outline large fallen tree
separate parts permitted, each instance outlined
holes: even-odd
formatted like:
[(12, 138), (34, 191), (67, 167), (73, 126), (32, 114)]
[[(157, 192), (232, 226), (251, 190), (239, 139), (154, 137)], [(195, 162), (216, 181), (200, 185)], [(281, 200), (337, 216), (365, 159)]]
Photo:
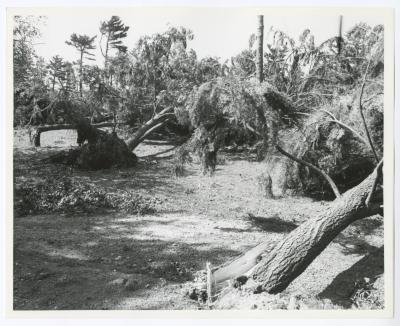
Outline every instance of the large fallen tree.
[(325, 210), (318, 215), (311, 218), (290, 233), (282, 240), (275, 245), (268, 241), (262, 243), (233, 261), (213, 270), (209, 280), (213, 286), (210, 294), (212, 298), (216, 289), (223, 286), (224, 282), (245, 275), (253, 278), (259, 285), (259, 290), (266, 291), (270, 293), (278, 293), (282, 291), (309, 266), (314, 259), (326, 248), (337, 235), (353, 222), (382, 212), (382, 188), (378, 185), (382, 183), (382, 171), (383, 161), (381, 161), (369, 176), (357, 186), (349, 190), (328, 205)]
[[(165, 125), (165, 123), (174, 117), (173, 107), (167, 107), (155, 115), (140, 127), (138, 129), (134, 134), (127, 142), (128, 148), (132, 151), (152, 133), (158, 129)], [(69, 121), (73, 121), (72, 123), (51, 125), (44, 125), (35, 127), (30, 133), (30, 139), (35, 147), (40, 147), (41, 143), (40, 139), (43, 132), (59, 130), (78, 130), (78, 144), (81, 145), (85, 140), (81, 135), (82, 130), (89, 128), (89, 124), (84, 124), (80, 131), (77, 128), (77, 120), (88, 120), (81, 116), (77, 110), (67, 112), (64, 107), (64, 112), (68, 118)], [(115, 125), (121, 125), (128, 124), (125, 122), (104, 122), (100, 123), (96, 123), (90, 124), (91, 128), (96, 128), (115, 127)], [(61, 100), (57, 104), (62, 107), (63, 105)]]
[(61, 152), (49, 158), (52, 162), (65, 164), (75, 166), (82, 169), (94, 170), (116, 167), (130, 167), (135, 165), (137, 161), (136, 155), (131, 151), (129, 149), (124, 141), (118, 137), (116, 133), (114, 132), (109, 133), (98, 129), (94, 127), (87, 121), (82, 120), (76, 127), (78, 134), (82, 135), (82, 139), (87, 139), (87, 142), (82, 145), (67, 152)]
[[(73, 129), (77, 130), (78, 136), (77, 142), (81, 146), (66, 152), (62, 152), (50, 158), (54, 162), (63, 163), (85, 169), (98, 169), (109, 168), (113, 166), (124, 167), (134, 166), (137, 160), (133, 150), (153, 132), (164, 125), (168, 121), (174, 117), (173, 108), (167, 107), (155, 115), (138, 129), (130, 139), (126, 143), (118, 137), (115, 131), (109, 133), (98, 129), (105, 127), (115, 127), (115, 122), (106, 122), (95, 124), (91, 124), (88, 118), (83, 117), (78, 106), (69, 101), (59, 101), (57, 104), (58, 108), (63, 114), (68, 124), (50, 125), (40, 126), (34, 129), (33, 135), (31, 137), (35, 146), (40, 146), (40, 134), (47, 131), (56, 130)], [(117, 124), (125, 124), (121, 122)]]
[[(255, 292), (264, 291), (273, 294), (283, 291), (305, 270), (332, 241), (340, 233), (355, 221), (378, 214), (383, 214), (382, 168), (384, 163), (380, 158), (383, 151), (381, 136), (383, 116), (383, 103), (376, 103), (375, 107), (370, 109), (370, 117), (364, 116), (363, 97), (368, 75), (371, 61), (375, 57), (379, 57), (379, 52), (372, 51), (365, 69), (356, 106), (359, 110), (352, 110), (353, 102), (341, 103), (340, 99), (328, 104), (322, 102), (312, 105), (318, 108), (317, 112), (312, 112), (306, 105), (299, 106), (298, 101), (293, 102), (294, 95), (289, 92), (282, 93), (262, 81), (262, 71), (259, 72), (259, 85), (247, 87), (241, 102), (241, 91), (232, 91), (234, 99), (223, 103), (241, 103), (240, 110), (221, 110), (233, 121), (243, 118), (246, 127), (261, 137), (268, 156), (279, 159), (283, 156), (305, 167), (309, 178), (312, 172), (329, 184), (337, 199), (327, 205), (325, 209), (316, 216), (310, 216), (307, 221), (298, 227), (277, 243), (267, 240), (234, 260), (216, 268), (207, 265), (207, 289), (209, 302), (214, 299), (217, 291), (225, 287), (227, 281), (235, 280), (234, 284), (242, 284), (252, 277), (256, 284)], [(362, 177), (348, 189), (347, 184), (341, 185), (341, 194), (333, 179), (342, 180), (333, 173), (339, 171), (346, 180), (345, 169)], [(360, 174), (350, 168), (350, 160), (354, 157), (364, 156), (364, 162), (371, 162), (369, 148), (375, 161), (370, 168), (363, 169)], [(289, 179), (292, 184), (302, 182), (299, 170), (295, 180)], [(286, 171), (278, 166), (279, 177), (294, 165), (286, 165)], [(322, 95), (320, 89), (309, 89), (309, 94)], [(220, 96), (206, 104), (210, 107), (221, 99)], [(293, 155), (285, 151), (279, 144), (294, 151)], [(247, 114), (246, 103), (253, 110), (253, 114)], [(258, 57), (262, 56), (262, 44), (258, 48)], [(337, 177), (332, 179), (325, 170)], [(376, 93), (376, 88), (372, 87), (368, 90)], [(269, 172), (275, 167), (271, 164), (268, 168)], [(232, 87), (226, 82), (223, 88)], [(308, 119), (298, 119), (305, 114)], [(350, 92), (356, 93), (356, 86)], [(214, 97), (220, 95), (213, 91)], [(332, 118), (327, 120), (326, 113)], [(375, 169), (370, 173), (376, 163)]]
[[(207, 289), (209, 298), (214, 298), (216, 291), (225, 286), (226, 281), (237, 279), (246, 280), (241, 276), (252, 277), (258, 285), (258, 290), (268, 292), (272, 294), (280, 292), (287, 288), (292, 281), (297, 278), (332, 241), (335, 237), (352, 223), (361, 219), (378, 214), (382, 214), (383, 200), (382, 174), (383, 160), (379, 162), (372, 173), (356, 186), (341, 194), (332, 179), (323, 171), (317, 167), (284, 151), (278, 144), (278, 137), (272, 133), (268, 140), (270, 145), (274, 145), (276, 151), (300, 164), (304, 165), (320, 174), (330, 185), (337, 198), (328, 205), (325, 210), (315, 217), (311, 217), (303, 224), (290, 233), (278, 243), (264, 242), (236, 259), (217, 268), (212, 268), (208, 265)], [(262, 89), (265, 101), (274, 112), (280, 111), (279, 116), (294, 114), (299, 111), (291, 102), (279, 93), (270, 88)], [(266, 128), (266, 113), (254, 104), (262, 127)], [(368, 134), (368, 128), (364, 122), (365, 133)], [(258, 135), (262, 136), (262, 131), (258, 131)], [(262, 137), (265, 142), (267, 137)]]
[(282, 292), (292, 281), (304, 271), (309, 265), (327, 246), (333, 239), (349, 225), (357, 220), (377, 214), (381, 212), (382, 198), (382, 192), (378, 190), (379, 194), (374, 193), (374, 201), (367, 200), (376, 190), (378, 179), (381, 183), (383, 160), (372, 173), (362, 183), (346, 192), (339, 198), (334, 201), (321, 213), (317, 216), (310, 219), (292, 232), (283, 240), (276, 245), (273, 250), (258, 263), (252, 273), (252, 277), (260, 283), (263, 290), (272, 293)]
[(153, 132), (163, 126), (169, 120), (174, 116), (173, 109), (172, 107), (167, 107), (155, 115), (138, 129), (135, 133), (127, 142), (129, 149), (133, 151), (142, 141)]
[(108, 125), (102, 124), (92, 125), (89, 120), (81, 115), (79, 111), (79, 107), (68, 101), (60, 101), (59, 106), (63, 111), (66, 118), (70, 124), (66, 125), (72, 129), (76, 129), (78, 134), (78, 142), (83, 145), (77, 148), (72, 149), (69, 151), (63, 151), (50, 157), (51, 162), (62, 163), (84, 169), (95, 170), (113, 167), (130, 167), (135, 165), (137, 161), (136, 155), (131, 151), (123, 140), (118, 137), (115, 131), (109, 133), (99, 129), (99, 125), (104, 126)]

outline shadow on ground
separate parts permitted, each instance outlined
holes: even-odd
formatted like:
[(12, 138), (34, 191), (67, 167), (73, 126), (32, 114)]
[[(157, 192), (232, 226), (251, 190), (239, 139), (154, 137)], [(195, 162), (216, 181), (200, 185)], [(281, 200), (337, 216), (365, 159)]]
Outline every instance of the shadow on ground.
[(337, 276), (330, 285), (323, 290), (319, 295), (320, 298), (326, 298), (331, 300), (335, 304), (341, 305), (345, 308), (350, 308), (352, 304), (350, 299), (355, 290), (357, 282), (363, 281), (366, 278), (370, 279), (372, 282), (384, 272), (384, 246), (377, 248), (378, 247), (371, 248), (371, 252), (348, 269), (337, 275)]
[[(238, 255), (238, 251), (217, 247), (205, 242), (188, 243), (181, 241), (165, 241), (145, 232), (147, 226), (172, 224), (177, 223), (175, 219), (160, 221), (142, 217), (136, 217), (131, 219), (103, 217), (89, 217), (88, 222), (81, 217), (77, 218), (52, 216), (40, 217), (35, 216), (16, 221), (15, 229), (14, 258), (14, 309), (20, 310), (37, 309), (115, 309), (122, 302), (138, 297), (145, 298), (147, 293), (154, 291), (164, 291), (165, 304), (175, 301), (183, 308), (185, 299), (188, 307), (195, 308), (196, 303), (184, 297), (184, 293), (178, 291), (179, 285), (193, 279), (193, 273), (204, 268), (206, 260), (217, 266), (230, 257)], [(148, 300), (141, 303), (141, 309), (148, 309), (156, 304)], [(23, 232), (27, 226), (30, 232)]]
[[(256, 178), (264, 167), (253, 162), (247, 153), (221, 154), (221, 165), (212, 178), (203, 176), (199, 167), (188, 167), (186, 177), (176, 179), (171, 172), (173, 161), (166, 157), (170, 152), (165, 143), (153, 140), (137, 150), (141, 157), (137, 166), (130, 169), (114, 169), (91, 172), (75, 170), (61, 166), (45, 164), (40, 160), (61, 148), (26, 148), (14, 151), (14, 171), (15, 183), (26, 183), (28, 177), (40, 179), (44, 176), (65, 174), (91, 184), (102, 186), (110, 191), (124, 189), (159, 198), (155, 215), (135, 216), (123, 213), (109, 212), (105, 214), (68, 216), (64, 215), (29, 216), (14, 220), (14, 307), (19, 310), (58, 309), (198, 309), (197, 303), (185, 296), (185, 283), (197, 276), (196, 271), (203, 270), (207, 261), (216, 266), (229, 260), (268, 238), (272, 241), (278, 241), (304, 221), (324, 209), (322, 204), (306, 198), (282, 198), (278, 200), (267, 200), (254, 194)], [(337, 276), (329, 286), (316, 284), (314, 293), (349, 306), (349, 289), (354, 290), (354, 283), (364, 277), (373, 278), (383, 272), (383, 249), (377, 249), (381, 244), (369, 240), (379, 237), (383, 229), (381, 222), (362, 220), (351, 226), (336, 239), (330, 265), (315, 261), (316, 272), (300, 279), (294, 289), (298, 291), (318, 282), (317, 278), (324, 278), (328, 270), (333, 270), (330, 280)], [(335, 261), (341, 259), (351, 262), (343, 268)], [(358, 254), (369, 254), (355, 264), (359, 258)], [(351, 268), (341, 273), (343, 269), (354, 264)], [(247, 212), (256, 212), (251, 217)]]
[(263, 217), (251, 215), (250, 214), (248, 218), (253, 227), (254, 226), (266, 232), (282, 233), (286, 233), (290, 232), (295, 229), (298, 225), (292, 222), (281, 219), (277, 216), (269, 217)]
[(336, 237), (334, 241), (342, 246), (341, 250), (343, 254), (348, 255), (363, 255), (368, 254), (375, 251), (376, 247), (370, 244), (368, 239), (365, 237), (376, 234), (375, 235), (383, 238), (383, 229), (377, 230), (379, 228), (383, 225), (382, 217), (377, 216), (360, 220), (354, 223), (343, 232)]

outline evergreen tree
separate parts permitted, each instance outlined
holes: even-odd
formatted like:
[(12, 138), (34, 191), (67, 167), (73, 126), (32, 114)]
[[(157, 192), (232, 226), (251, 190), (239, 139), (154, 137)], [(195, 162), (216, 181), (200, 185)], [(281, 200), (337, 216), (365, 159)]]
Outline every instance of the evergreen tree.
[(51, 77), (51, 83), (53, 92), (55, 90), (55, 86), (57, 82), (58, 81), (62, 87), (63, 82), (65, 78), (65, 70), (66, 64), (63, 59), (63, 58), (58, 55), (54, 55), (50, 60), (48, 65), (49, 73)]
[[(104, 66), (107, 78), (108, 74), (108, 69), (109, 53), (110, 49), (115, 49), (123, 53), (127, 52), (127, 47), (122, 44), (122, 39), (126, 37), (129, 27), (124, 25), (124, 24), (118, 16), (112, 16), (110, 20), (105, 22), (102, 22), (100, 28), (101, 37), (100, 44), (101, 53), (105, 59), (105, 63)], [(105, 48), (103, 51), (102, 43), (104, 38), (105, 42)]]
[(93, 43), (95, 39), (98, 36), (90, 37), (86, 35), (78, 35), (75, 33), (73, 33), (70, 38), (70, 41), (66, 41), (66, 44), (73, 46), (78, 50), (80, 55), (79, 66), (79, 89), (80, 95), (82, 98), (82, 93), (83, 71), (83, 59), (94, 60), (93, 58), (94, 54), (89, 52), (89, 50), (92, 50), (96, 48), (94, 44)]

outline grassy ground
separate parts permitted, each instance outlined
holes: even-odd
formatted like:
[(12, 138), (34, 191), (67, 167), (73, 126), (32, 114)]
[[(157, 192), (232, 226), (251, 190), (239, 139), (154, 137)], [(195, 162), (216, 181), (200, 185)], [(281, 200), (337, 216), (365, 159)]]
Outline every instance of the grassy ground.
[[(136, 168), (104, 170), (94, 172), (76, 171), (40, 161), (49, 155), (74, 144), (76, 137), (73, 131), (46, 132), (42, 136), (42, 148), (35, 149), (29, 145), (27, 133), (15, 132), (14, 161), (14, 176), (16, 184), (47, 175), (67, 174), (72, 178), (111, 189), (125, 189), (159, 198), (155, 214), (140, 216), (105, 210), (101, 213), (76, 215), (62, 214), (34, 215), (14, 219), (14, 308), (19, 310), (32, 309), (199, 309), (204, 307), (188, 297), (196, 271), (204, 269), (206, 261), (211, 261), (214, 265), (223, 263), (268, 238), (277, 241), (310, 217), (318, 213), (327, 204), (302, 197), (285, 198), (274, 200), (265, 199), (257, 187), (257, 176), (263, 171), (263, 163), (254, 162), (248, 154), (225, 154), (213, 177), (203, 176), (196, 164), (189, 166), (184, 177), (176, 178), (171, 174), (173, 144), (160, 141), (148, 141), (138, 147), (135, 152), (140, 158)], [(255, 295), (245, 289), (228, 291), (218, 303), (216, 308), (273, 309), (328, 309), (357, 307), (379, 307), (383, 301), (383, 233), (382, 218), (374, 217), (357, 222), (340, 235), (283, 293), (273, 296), (266, 294)], [(362, 298), (358, 301), (350, 300), (355, 294)], [(379, 304), (367, 302), (372, 298), (376, 299)]]

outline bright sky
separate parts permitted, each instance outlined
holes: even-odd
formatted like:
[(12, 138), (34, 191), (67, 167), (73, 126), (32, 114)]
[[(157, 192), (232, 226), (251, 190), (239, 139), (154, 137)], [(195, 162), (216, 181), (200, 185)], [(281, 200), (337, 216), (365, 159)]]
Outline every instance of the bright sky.
[[(141, 36), (165, 31), (169, 25), (176, 26), (183, 26), (192, 30), (194, 34), (194, 39), (188, 46), (194, 49), (199, 57), (212, 56), (218, 57), (223, 61), (237, 54), (248, 46), (249, 35), (256, 32), (257, 23), (256, 14), (264, 14), (264, 35), (268, 38), (268, 31), (272, 26), (285, 32), (297, 41), (303, 30), (309, 28), (314, 36), (317, 45), (328, 38), (337, 35), (340, 12), (333, 10), (327, 10), (323, 13), (308, 11), (269, 11), (265, 9), (257, 11), (251, 10), (219, 8), (207, 9), (202, 8), (182, 9), (155, 9), (132, 8), (117, 12), (107, 11), (97, 11), (93, 9), (89, 12), (77, 9), (73, 11), (59, 12), (47, 15), (47, 24), (42, 31), (42, 37), (36, 46), (37, 52), (47, 60), (54, 55), (58, 54), (70, 61), (77, 60), (77, 53), (75, 49), (65, 43), (72, 33), (85, 34), (92, 36), (99, 35), (100, 21), (108, 20), (113, 14), (120, 16), (123, 22), (130, 27), (128, 35), (124, 42), (131, 50)], [(360, 21), (373, 25), (385, 23), (382, 18), (370, 11), (361, 13), (357, 10), (343, 15), (343, 31), (346, 31)], [(98, 36), (97, 45), (95, 52), (98, 64), (103, 62), (98, 45)]]

